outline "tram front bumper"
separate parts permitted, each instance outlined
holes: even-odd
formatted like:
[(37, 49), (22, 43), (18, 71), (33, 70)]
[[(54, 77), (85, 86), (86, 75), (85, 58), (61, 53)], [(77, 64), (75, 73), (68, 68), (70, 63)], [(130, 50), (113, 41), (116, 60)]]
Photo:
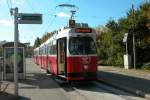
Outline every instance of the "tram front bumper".
[(83, 80), (97, 80), (97, 72), (84, 72), (82, 73), (68, 73), (67, 76), (67, 80), (76, 80), (74, 81), (80, 80), (78, 81)]

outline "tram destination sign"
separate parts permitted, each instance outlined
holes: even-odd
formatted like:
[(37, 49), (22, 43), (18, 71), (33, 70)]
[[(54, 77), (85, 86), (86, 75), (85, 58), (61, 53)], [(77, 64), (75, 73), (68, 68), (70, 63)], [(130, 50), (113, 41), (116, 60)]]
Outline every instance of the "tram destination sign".
[(18, 16), (18, 23), (21, 24), (42, 24), (42, 14), (34, 14), (30, 13), (32, 14), (28, 13), (19, 13)]
[(92, 29), (90, 28), (76, 28), (75, 32), (76, 30), (76, 33), (92, 33)]

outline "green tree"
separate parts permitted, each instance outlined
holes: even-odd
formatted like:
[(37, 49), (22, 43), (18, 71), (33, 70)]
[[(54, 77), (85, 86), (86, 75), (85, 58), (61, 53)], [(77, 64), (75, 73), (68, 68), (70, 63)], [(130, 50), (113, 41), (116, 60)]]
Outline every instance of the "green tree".
[(34, 43), (34, 48), (38, 47), (39, 45), (40, 47), (41, 41), (39, 37), (38, 37), (37, 37)]
[(124, 48), (122, 40), (123, 40), (124, 33), (129, 33), (129, 39), (128, 43), (129, 47), (129, 55), (130, 53), (132, 57), (133, 55), (132, 42), (133, 32), (135, 35), (135, 43), (136, 49), (137, 65), (140, 66), (146, 62), (149, 62), (150, 60), (150, 19), (150, 2), (144, 2), (144, 3), (140, 5), (140, 7), (135, 10), (134, 11), (131, 7), (127, 13), (126, 17), (123, 17), (118, 20), (119, 21), (112, 20), (108, 21), (108, 22), (103, 29), (100, 27), (99, 26), (96, 28), (97, 32), (99, 32), (100, 35), (98, 35), (97, 39), (99, 54), (98, 54), (100, 59), (102, 59), (103, 63), (109, 65), (123, 65), (123, 54)]
[(102, 64), (109, 65), (122, 65), (123, 61), (123, 57), (122, 59), (123, 56), (121, 55), (122, 53), (121, 44), (122, 46), (122, 38), (119, 33), (120, 33), (120, 29), (119, 28), (118, 23), (113, 20), (110, 20), (106, 25), (106, 26), (102, 28), (98, 27), (100, 28), (96, 28), (97, 32), (100, 32), (101, 33), (99, 37), (97, 38), (98, 44), (101, 46), (98, 46), (99, 53), (98, 55), (100, 59), (101, 61), (102, 59)]

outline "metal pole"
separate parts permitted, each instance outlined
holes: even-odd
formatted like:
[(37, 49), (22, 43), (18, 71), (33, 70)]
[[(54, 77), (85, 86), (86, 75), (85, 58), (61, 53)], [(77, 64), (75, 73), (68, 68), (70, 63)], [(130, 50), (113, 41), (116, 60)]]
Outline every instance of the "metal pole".
[(135, 44), (135, 35), (134, 31), (135, 25), (135, 16), (134, 9), (134, 5), (132, 5), (133, 15), (133, 48), (134, 60), (134, 69), (136, 69), (136, 57)]
[(126, 40), (126, 53), (128, 56), (128, 44)]
[(136, 59), (135, 46), (135, 37), (133, 32), (133, 47), (134, 59), (134, 69), (136, 69)]
[(15, 27), (14, 34), (14, 91), (15, 95), (19, 96), (18, 95), (18, 70), (17, 59), (17, 55), (18, 51), (17, 53), (18, 43), (18, 8), (13, 9), (15, 10), (14, 13), (14, 29)]

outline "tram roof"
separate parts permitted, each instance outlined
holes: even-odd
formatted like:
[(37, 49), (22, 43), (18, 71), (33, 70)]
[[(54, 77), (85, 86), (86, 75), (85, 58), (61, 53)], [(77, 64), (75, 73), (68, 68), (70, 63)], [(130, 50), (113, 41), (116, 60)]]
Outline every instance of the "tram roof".
[[(48, 44), (49, 42), (50, 44), (50, 41), (64, 37), (66, 37), (70, 34), (68, 33), (76, 33), (76, 29), (78, 28), (82, 28), (81, 29), (85, 27), (83, 27), (70, 28), (68, 27), (64, 27), (62, 28), (57, 31), (52, 32), (52, 36), (45, 42), (40, 45), (39, 48), (43, 47), (43, 46)], [(91, 28), (87, 27), (88, 30), (88, 28), (92, 30), (91, 34), (92, 32), (92, 34), (95, 33), (96, 34), (95, 30)], [(83, 33), (79, 33), (77, 34), (81, 34)], [(85, 29), (86, 29), (87, 28), (85, 28)], [(87, 34), (88, 34), (88, 33), (87, 32)]]
[(37, 47), (33, 50), (38, 50), (40, 48), (38, 47)]

